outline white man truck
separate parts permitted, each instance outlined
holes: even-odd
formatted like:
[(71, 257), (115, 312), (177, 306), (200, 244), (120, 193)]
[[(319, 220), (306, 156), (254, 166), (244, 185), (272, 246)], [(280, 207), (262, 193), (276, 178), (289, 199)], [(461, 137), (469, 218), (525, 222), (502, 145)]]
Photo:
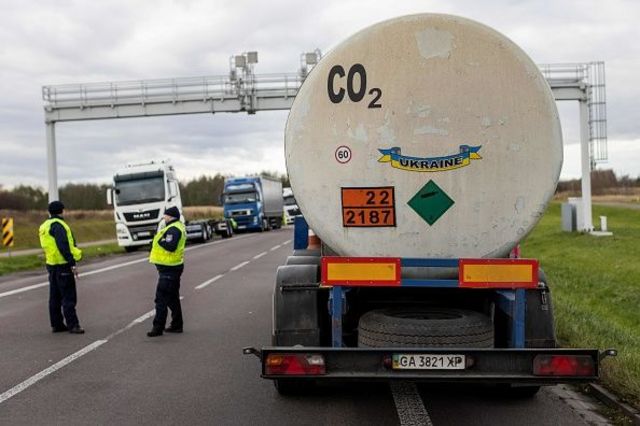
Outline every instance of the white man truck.
[[(519, 258), (517, 247), (543, 215), (559, 180), (563, 152), (561, 128), (553, 94), (536, 64), (508, 38), (482, 24), (455, 16), (424, 14), (393, 19), (365, 29), (335, 47), (316, 66), (301, 87), (293, 103), (285, 129), (285, 158), (291, 185), (304, 218), (296, 218), (294, 252), (278, 270), (273, 296), (272, 346), (243, 350), (260, 358), (263, 378), (274, 380), (280, 393), (296, 393), (321, 381), (362, 380), (413, 381), (499, 384), (509, 390), (508, 395), (533, 395), (541, 385), (597, 380), (601, 358), (616, 351), (557, 347), (551, 299), (554, 278), (546, 279), (536, 260)], [(321, 241), (318, 249), (307, 248), (307, 243)], [(309, 238), (305, 221), (316, 235)]]
[[(131, 164), (117, 171), (113, 178), (112, 187), (107, 190), (107, 203), (114, 206), (114, 216), (116, 227), (117, 243), (128, 251), (133, 251), (140, 247), (150, 244), (157, 230), (166, 208), (176, 205), (182, 213), (182, 204), (178, 181), (173, 166), (166, 161), (153, 162), (138, 164)], [(227, 221), (212, 220), (206, 219), (186, 222), (183, 216), (181, 220), (185, 222), (188, 240), (208, 241), (214, 233), (226, 237), (232, 236), (232, 228)]]
[(284, 223), (287, 225), (292, 225), (296, 217), (301, 216), (300, 210), (295, 199), (292, 189), (289, 187), (284, 187), (283, 190), (283, 195)]

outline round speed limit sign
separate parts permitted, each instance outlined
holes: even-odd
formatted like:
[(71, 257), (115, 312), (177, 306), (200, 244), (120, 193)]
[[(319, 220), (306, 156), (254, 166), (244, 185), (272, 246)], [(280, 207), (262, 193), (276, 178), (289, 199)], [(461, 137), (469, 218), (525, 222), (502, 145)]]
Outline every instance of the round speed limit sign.
[(335, 153), (335, 157), (338, 162), (342, 164), (344, 164), (350, 161), (352, 156), (352, 152), (351, 152), (350, 148), (349, 148), (345, 146), (341, 146), (336, 149)]

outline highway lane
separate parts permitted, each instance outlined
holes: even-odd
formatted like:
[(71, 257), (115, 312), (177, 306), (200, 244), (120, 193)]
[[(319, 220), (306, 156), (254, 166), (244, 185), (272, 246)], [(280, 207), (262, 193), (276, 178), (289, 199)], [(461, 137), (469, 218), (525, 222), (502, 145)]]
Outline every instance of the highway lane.
[[(0, 298), (0, 361), (0, 394), (84, 347), (105, 340), (99, 347), (47, 376), (0, 404), (0, 424), (280, 424), (391, 424), (398, 424), (398, 415), (389, 387), (383, 384), (328, 387), (305, 397), (285, 398), (278, 396), (271, 383), (259, 378), (259, 364), (255, 358), (241, 355), (242, 346), (269, 344), (271, 323), (271, 297), (275, 270), (291, 251), (291, 230), (282, 230), (261, 234), (251, 234), (214, 244), (198, 246), (188, 252), (182, 287), (185, 333), (150, 339), (145, 334), (151, 325), (148, 317), (139, 323), (131, 323), (152, 310), (156, 274), (153, 267), (143, 262), (84, 277), (79, 284), (79, 316), (88, 333), (81, 336), (50, 333), (46, 311), (47, 289), (42, 288)], [(454, 387), (420, 386), (420, 392), (435, 424), (586, 424), (553, 393), (546, 391), (532, 400), (508, 401), (477, 391)], [(84, 270), (108, 267), (140, 258), (138, 254), (87, 266)], [(39, 276), (20, 278), (20, 286), (32, 285), (43, 278)], [(0, 285), (0, 293), (16, 288), (17, 283), (5, 279)]]

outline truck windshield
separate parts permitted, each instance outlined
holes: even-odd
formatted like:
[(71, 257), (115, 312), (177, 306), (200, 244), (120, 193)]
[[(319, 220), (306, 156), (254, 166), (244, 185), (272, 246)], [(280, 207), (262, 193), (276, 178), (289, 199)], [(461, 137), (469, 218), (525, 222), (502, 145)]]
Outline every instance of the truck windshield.
[(297, 205), (297, 203), (294, 197), (293, 196), (289, 196), (284, 198), (284, 205), (288, 206)]
[(165, 186), (163, 177), (150, 177), (141, 179), (118, 181), (115, 186), (116, 201), (118, 205), (129, 205), (142, 203), (164, 201), (165, 199)]
[(236, 193), (228, 193), (224, 194), (224, 204), (246, 203), (250, 203), (258, 201), (258, 196), (256, 192), (238, 192)]

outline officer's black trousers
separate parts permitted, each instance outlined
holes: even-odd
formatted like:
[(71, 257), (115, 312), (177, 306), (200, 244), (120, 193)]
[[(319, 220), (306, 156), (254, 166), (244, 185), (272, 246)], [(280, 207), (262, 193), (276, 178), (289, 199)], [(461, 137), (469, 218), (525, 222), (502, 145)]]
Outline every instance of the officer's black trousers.
[(47, 265), (49, 276), (50, 291), (49, 302), (50, 323), (53, 328), (60, 328), (64, 327), (63, 316), (68, 328), (72, 328), (79, 325), (79, 321), (75, 309), (77, 301), (76, 284), (74, 275), (71, 269), (68, 265), (57, 265), (55, 266)]
[(167, 320), (168, 312), (170, 308), (172, 316), (171, 327), (176, 328), (183, 328), (183, 320), (179, 293), (180, 285), (180, 278), (184, 268), (183, 265), (170, 267), (162, 266), (158, 266), (159, 277), (156, 291), (155, 300), (156, 313), (153, 323), (154, 329), (164, 329)]

